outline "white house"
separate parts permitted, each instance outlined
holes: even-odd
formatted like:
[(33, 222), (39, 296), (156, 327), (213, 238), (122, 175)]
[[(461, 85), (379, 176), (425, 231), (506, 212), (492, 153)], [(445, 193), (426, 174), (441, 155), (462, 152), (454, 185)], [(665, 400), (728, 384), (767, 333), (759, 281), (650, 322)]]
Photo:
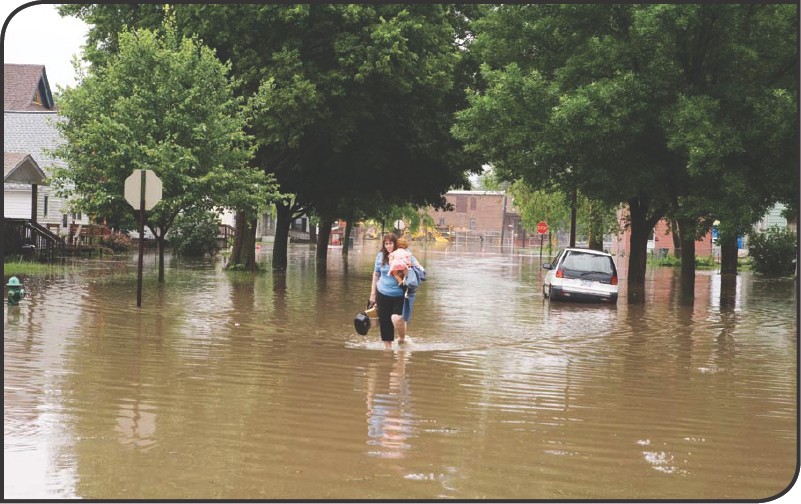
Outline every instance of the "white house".
[[(65, 162), (45, 152), (63, 142), (56, 129), (55, 121), (64, 119), (58, 117), (43, 65), (4, 64), (4, 167), (8, 176), (8, 170), (14, 170), (18, 162), (28, 159), (20, 169), (32, 170), (31, 161), (47, 176), (51, 175), (54, 167), (65, 166)], [(71, 213), (66, 200), (57, 196), (49, 186), (43, 185), (37, 187), (36, 221), (62, 235), (66, 234), (70, 223), (89, 224), (87, 216)], [(4, 218), (31, 219), (33, 185), (13, 182), (14, 177), (4, 176)]]

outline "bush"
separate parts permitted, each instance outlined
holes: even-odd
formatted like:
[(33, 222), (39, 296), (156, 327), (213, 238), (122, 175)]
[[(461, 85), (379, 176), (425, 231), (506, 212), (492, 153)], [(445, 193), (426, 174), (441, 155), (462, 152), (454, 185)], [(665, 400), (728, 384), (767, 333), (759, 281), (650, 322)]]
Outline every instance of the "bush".
[(110, 235), (103, 238), (103, 246), (109, 248), (114, 253), (128, 252), (131, 248), (132, 243), (130, 238), (127, 234), (121, 233), (113, 233)]
[(780, 226), (773, 226), (763, 233), (752, 232), (749, 236), (748, 245), (748, 251), (752, 261), (752, 269), (758, 273), (773, 277), (790, 276), (793, 272), (793, 260), (797, 255), (796, 234)]
[(218, 243), (217, 238), (220, 222), (216, 213), (200, 210), (195, 210), (179, 215), (175, 220), (169, 236), (169, 244), (176, 253), (186, 256), (202, 256), (216, 253), (218, 249)]
[(714, 257), (710, 255), (705, 257), (695, 256), (695, 267), (701, 269), (716, 268), (719, 266)]

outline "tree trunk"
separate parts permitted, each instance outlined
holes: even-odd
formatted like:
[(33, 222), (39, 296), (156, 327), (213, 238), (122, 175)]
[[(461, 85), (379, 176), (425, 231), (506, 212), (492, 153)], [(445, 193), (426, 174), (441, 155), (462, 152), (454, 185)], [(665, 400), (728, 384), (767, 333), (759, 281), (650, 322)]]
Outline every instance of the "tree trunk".
[(644, 301), (645, 288), (644, 290), (647, 255), (647, 244), (649, 232), (645, 222), (645, 214), (644, 210), (640, 209), (639, 204), (633, 204), (629, 202), (630, 222), (630, 228), (629, 261), (627, 278), (628, 296), (628, 301), (640, 302)]
[(253, 272), (258, 271), (258, 266), (256, 260), (255, 250), (256, 224), (257, 220), (255, 218), (247, 219), (243, 214), (241, 219), (244, 223), (244, 229), (240, 256), (241, 258), (240, 264), (244, 266), (246, 270)]
[(681, 235), (679, 231), (678, 222), (674, 219), (670, 219), (670, 226), (672, 239), (674, 248), (673, 253), (674, 258), (680, 258), (681, 248)]
[(349, 253), (349, 249), (350, 237), (353, 225), (352, 221), (353, 217), (352, 212), (346, 223), (346, 227), (345, 231), (344, 240), (342, 243), (342, 257), (347, 260)]
[(572, 194), (571, 215), (570, 232), (570, 236), (569, 247), (575, 247), (576, 241), (576, 233), (577, 203), (577, 189), (574, 188)]
[(720, 303), (719, 303), (721, 312), (726, 311), (730, 312), (734, 309), (736, 298), (736, 284), (737, 278), (736, 274), (731, 274), (721, 273)]
[(311, 218), (309, 218), (309, 231), (310, 249), (315, 249), (317, 240), (317, 235), (316, 228), (317, 224), (313, 222)]
[(737, 244), (738, 238), (737, 236), (727, 237), (721, 235), (719, 239), (721, 250), (721, 274), (737, 274)]
[(243, 212), (237, 211), (235, 215), (235, 230), (234, 241), (231, 254), (229, 258), (228, 267), (235, 264), (240, 264), (243, 262), (242, 255), (244, 249), (245, 231), (245, 226), (246, 224)]
[(645, 291), (645, 278), (647, 258), (647, 246), (649, 234), (663, 214), (657, 211), (648, 219), (648, 203), (646, 198), (635, 197), (629, 200), (630, 225), (629, 262), (627, 277), (628, 298), (629, 302), (643, 302)]
[(291, 205), (280, 202), (276, 202), (277, 213), (274, 244), (273, 249), (272, 267), (274, 271), (285, 271), (288, 264), (288, 233), (291, 220)]
[(162, 231), (161, 236), (157, 236), (158, 249), (159, 259), (159, 269), (158, 282), (163, 284), (165, 279), (164, 270), (164, 254), (166, 243), (165, 237)]
[(594, 250), (603, 251), (603, 217), (601, 213), (595, 211), (596, 204), (590, 201), (589, 205), (590, 211), (589, 221), (590, 223), (588, 237), (588, 248)]
[(696, 222), (693, 220), (679, 219), (678, 223), (681, 239), (681, 292), (686, 297), (694, 297), (695, 266), (695, 234)]
[(320, 219), (320, 231), (318, 235), (317, 244), (316, 259), (317, 265), (325, 269), (327, 262), (328, 243), (330, 238), (333, 219), (326, 219)]
[(249, 220), (244, 212), (237, 211), (235, 221), (235, 234), (234, 243), (227, 267), (234, 265), (241, 265), (247, 270), (254, 272), (258, 270), (255, 254), (256, 218), (250, 218)]

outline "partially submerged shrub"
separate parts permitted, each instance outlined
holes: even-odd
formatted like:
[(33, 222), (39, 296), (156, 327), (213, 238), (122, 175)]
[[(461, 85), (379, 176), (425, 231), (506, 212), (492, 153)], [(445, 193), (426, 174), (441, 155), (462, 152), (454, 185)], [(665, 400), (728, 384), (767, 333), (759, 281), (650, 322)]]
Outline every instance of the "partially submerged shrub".
[(753, 270), (764, 275), (773, 277), (790, 276), (794, 272), (793, 261), (797, 256), (797, 241), (796, 234), (781, 226), (772, 226), (763, 233), (754, 232), (749, 235), (748, 250), (752, 260), (751, 266)]
[(104, 237), (103, 241), (103, 245), (115, 253), (126, 252), (130, 250), (132, 245), (130, 237), (127, 234), (115, 232), (108, 236)]
[(219, 231), (220, 222), (217, 213), (201, 210), (195, 210), (181, 214), (175, 219), (169, 235), (169, 243), (174, 252), (186, 256), (202, 256), (216, 253), (219, 247), (217, 238)]

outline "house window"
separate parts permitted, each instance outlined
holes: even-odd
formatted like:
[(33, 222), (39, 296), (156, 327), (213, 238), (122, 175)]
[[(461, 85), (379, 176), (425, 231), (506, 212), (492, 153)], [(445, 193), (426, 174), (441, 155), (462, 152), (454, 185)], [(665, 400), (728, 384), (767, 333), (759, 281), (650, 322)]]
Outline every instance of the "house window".
[(471, 200), (470, 209), (472, 210), (476, 210), (477, 206), (477, 199), (474, 197), (472, 197)]
[(68, 214), (66, 213), (65, 212), (62, 216), (62, 227), (65, 227), (65, 229), (68, 225)]
[(441, 226), (445, 226), (445, 219), (444, 217), (440, 217), (439, 221), (439, 225)]
[(470, 221), (470, 228), (471, 230), (475, 230), (476, 228), (476, 220), (475, 218), (471, 218)]
[(38, 88), (35, 92), (32, 102), (35, 104), (41, 105), (41, 99), (40, 94)]
[(43, 214), (44, 217), (47, 217), (48, 213), (49, 203), (49, 198), (46, 194), (44, 197)]

